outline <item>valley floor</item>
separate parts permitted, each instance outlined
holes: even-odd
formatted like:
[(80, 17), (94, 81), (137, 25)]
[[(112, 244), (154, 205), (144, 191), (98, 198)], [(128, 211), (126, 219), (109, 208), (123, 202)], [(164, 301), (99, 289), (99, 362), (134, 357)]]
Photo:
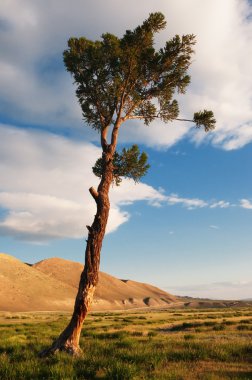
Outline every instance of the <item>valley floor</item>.
[(86, 320), (81, 340), (81, 346), (83, 350), (83, 357), (73, 358), (61, 353), (49, 358), (39, 359), (37, 354), (52, 342), (62, 330), (70, 316), (68, 313), (0, 313), (0, 380), (27, 379), (50, 379), (54, 380), (89, 379), (127, 380), (132, 379), (165, 379), (180, 380), (201, 379), (212, 380), (235, 379), (252, 380), (252, 307), (244, 308), (206, 309), (195, 309), (139, 310), (124, 312), (91, 313)]

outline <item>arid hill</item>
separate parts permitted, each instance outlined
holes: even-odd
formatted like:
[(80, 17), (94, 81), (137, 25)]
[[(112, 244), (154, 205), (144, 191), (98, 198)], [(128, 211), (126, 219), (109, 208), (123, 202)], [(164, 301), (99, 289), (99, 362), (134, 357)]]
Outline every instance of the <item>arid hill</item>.
[(63, 282), (59, 282), (58, 280), (43, 273), (30, 266), (23, 263), (14, 257), (4, 254), (0, 254), (0, 310), (9, 311), (27, 311), (50, 310), (71, 310), (73, 303), (73, 299), (76, 292), (75, 289)]
[[(58, 258), (54, 258), (41, 261), (31, 266), (23, 263), (14, 257), (6, 254), (0, 254), (0, 311), (54, 311), (59, 310), (64, 311), (68, 311), (72, 310), (80, 276), (82, 269), (82, 264)], [(157, 306), (165, 306), (176, 301), (175, 297), (153, 286), (128, 280), (120, 280), (105, 273), (100, 272), (100, 281), (97, 290), (92, 310), (124, 309), (140, 307)]]

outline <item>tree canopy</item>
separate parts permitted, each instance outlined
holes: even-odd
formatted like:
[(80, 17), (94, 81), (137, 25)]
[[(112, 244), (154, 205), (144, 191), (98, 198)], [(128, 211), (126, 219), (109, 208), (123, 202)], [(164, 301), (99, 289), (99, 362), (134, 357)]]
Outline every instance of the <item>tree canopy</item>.
[[(166, 27), (166, 23), (163, 13), (151, 13), (142, 24), (133, 30), (127, 30), (121, 39), (109, 33), (103, 34), (100, 41), (92, 41), (85, 38), (70, 38), (68, 42), (68, 49), (64, 51), (64, 62), (67, 70), (73, 75), (77, 88), (76, 92), (85, 122), (101, 133), (101, 140), (103, 151), (107, 146), (107, 135), (109, 127), (118, 127), (127, 120), (134, 119), (142, 119), (147, 126), (157, 117), (166, 123), (178, 119), (179, 106), (175, 96), (180, 93), (184, 94), (190, 82), (188, 72), (196, 39), (192, 33), (181, 37), (177, 35), (166, 42), (165, 46), (158, 50), (154, 49), (154, 35)], [(131, 149), (116, 153), (114, 159), (115, 163), (114, 178), (117, 184), (119, 177), (124, 176), (139, 179), (145, 173), (148, 168), (145, 155), (140, 156), (140, 161), (135, 160), (136, 167), (140, 169), (139, 173), (127, 171), (125, 163), (129, 163), (129, 156), (137, 158), (135, 145)], [(212, 111), (205, 110), (195, 113), (191, 121), (198, 127), (203, 126), (207, 132), (215, 128), (215, 120)], [(94, 173), (100, 177), (101, 171), (101, 161), (98, 161), (94, 168)]]

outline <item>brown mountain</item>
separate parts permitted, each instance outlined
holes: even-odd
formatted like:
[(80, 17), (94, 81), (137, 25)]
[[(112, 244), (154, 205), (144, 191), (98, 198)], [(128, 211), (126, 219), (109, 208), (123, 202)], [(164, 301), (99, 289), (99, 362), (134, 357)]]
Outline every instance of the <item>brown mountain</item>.
[(73, 300), (75, 293), (75, 289), (64, 283), (39, 271), (32, 267), (23, 263), (14, 257), (4, 254), (0, 254), (0, 310), (9, 311), (58, 310), (70, 310), (73, 304)]
[[(41, 261), (31, 266), (23, 263), (19, 260), (9, 255), (4, 254), (0, 254), (0, 310), (5, 311), (35, 311), (39, 310), (44, 311), (64, 310), (68, 311), (72, 310), (75, 297), (82, 268), (82, 264), (59, 258), (52, 258)], [(125, 309), (137, 307), (158, 306), (165, 306), (176, 301), (175, 297), (153, 286), (129, 280), (121, 280), (100, 271), (100, 277), (99, 284), (97, 288), (92, 310), (121, 309)]]

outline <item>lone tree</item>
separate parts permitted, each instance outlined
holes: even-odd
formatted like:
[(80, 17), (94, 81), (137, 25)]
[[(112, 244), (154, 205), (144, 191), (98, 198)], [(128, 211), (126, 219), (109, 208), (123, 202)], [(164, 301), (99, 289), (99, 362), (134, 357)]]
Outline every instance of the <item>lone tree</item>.
[[(191, 34), (181, 36), (177, 35), (166, 43), (164, 47), (157, 51), (154, 47), (154, 34), (165, 28), (166, 22), (163, 13), (151, 13), (142, 25), (133, 30), (127, 30), (124, 36), (120, 38), (108, 33), (102, 35), (100, 41), (92, 41), (85, 38), (70, 38), (68, 42), (68, 49), (64, 51), (64, 62), (67, 70), (73, 75), (77, 88), (76, 92), (82, 111), (85, 122), (99, 133), (101, 139), (102, 157), (98, 159), (93, 168), (93, 173), (101, 179), (98, 188), (91, 187), (89, 191), (95, 201), (97, 209), (93, 224), (87, 227), (88, 235), (85, 256), (85, 265), (81, 276), (72, 317), (67, 326), (50, 348), (45, 350), (40, 354), (44, 356), (62, 350), (74, 355), (80, 353), (79, 340), (83, 323), (92, 302), (98, 279), (101, 249), (110, 210), (109, 193), (110, 186), (113, 182), (118, 185), (123, 177), (130, 178), (137, 182), (148, 171), (147, 155), (140, 152), (137, 144), (120, 152), (116, 151), (119, 131), (124, 122), (134, 119), (142, 119), (147, 126), (156, 118), (166, 122), (185, 119), (178, 119), (179, 111), (178, 101), (174, 99), (175, 93), (184, 94), (190, 82), (190, 77), (187, 72), (191, 62), (195, 40), (195, 36)], [(206, 132), (215, 128), (215, 120), (212, 111), (205, 110), (195, 113), (191, 121), (198, 127), (203, 126)]]

